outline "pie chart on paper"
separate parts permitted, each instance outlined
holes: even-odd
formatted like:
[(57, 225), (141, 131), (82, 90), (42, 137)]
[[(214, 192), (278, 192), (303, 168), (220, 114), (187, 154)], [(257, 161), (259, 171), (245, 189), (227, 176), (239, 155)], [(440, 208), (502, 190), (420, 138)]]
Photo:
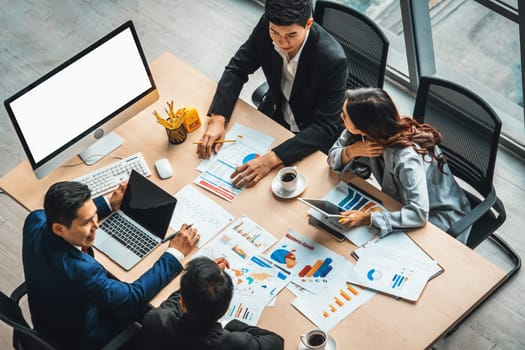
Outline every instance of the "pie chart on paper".
[(247, 155), (243, 158), (242, 163), (244, 164), (260, 156), (258, 155), (260, 154), (255, 153), (251, 153)]
[(382, 273), (379, 271), (373, 268), (367, 272), (367, 276), (368, 280), (372, 281), (377, 280), (378, 280), (382, 277)]

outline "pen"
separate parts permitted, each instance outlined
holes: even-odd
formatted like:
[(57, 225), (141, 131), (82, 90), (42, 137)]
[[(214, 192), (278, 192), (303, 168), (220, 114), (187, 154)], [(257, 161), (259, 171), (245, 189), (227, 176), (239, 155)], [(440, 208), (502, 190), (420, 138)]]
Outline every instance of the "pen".
[[(169, 241), (175, 237), (178, 232), (178, 231), (164, 238), (161, 242), (161, 243), (165, 243), (165, 242)], [(187, 229), (192, 227), (193, 225), (193, 223), (191, 224), (185, 228), (187, 228)]]
[[(223, 143), (236, 142), (236, 140), (232, 140), (227, 139), (223, 140), (217, 140), (213, 142), (215, 143)], [(199, 142), (195, 142), (192, 144), (202, 144), (202, 141), (197, 141)]]

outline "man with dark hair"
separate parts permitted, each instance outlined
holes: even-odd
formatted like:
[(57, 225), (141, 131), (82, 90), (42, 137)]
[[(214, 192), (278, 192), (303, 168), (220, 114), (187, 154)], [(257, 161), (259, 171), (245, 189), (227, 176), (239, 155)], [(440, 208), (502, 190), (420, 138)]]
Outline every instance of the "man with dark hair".
[(117, 210), (120, 206), (126, 185), (122, 184), (113, 192), (109, 198), (99, 197), (92, 200), (89, 187), (77, 182), (60, 182), (51, 186), (45, 195), (44, 210), (36, 210), (29, 214), (25, 221), (23, 231), (23, 262), (25, 279), (27, 284), (29, 306), (34, 327), (62, 349), (96, 349), (101, 347), (132, 321), (140, 320), (148, 309), (147, 303), (182, 270), (181, 260), (192, 250), (199, 237), (196, 231), (184, 225), (176, 236), (170, 241), (168, 249), (150, 269), (132, 283), (124, 283), (111, 278), (103, 266), (94, 259), (93, 247), (98, 226), (98, 218), (107, 216), (113, 210)]
[(181, 278), (181, 290), (174, 293), (156, 309), (149, 311), (143, 319), (142, 338), (142, 349), (175, 349), (214, 350), (278, 350), (284, 348), (284, 340), (278, 335), (269, 331), (248, 325), (236, 320), (232, 320), (223, 328), (217, 320), (227, 312), (233, 293), (233, 285), (230, 277), (223, 269), (229, 267), (227, 260), (222, 257), (214, 261), (205, 257), (198, 257), (189, 262)]
[(275, 147), (271, 151), (240, 166), (232, 174), (233, 184), (239, 187), (255, 185), (274, 168), (283, 165), (287, 166), (318, 150), (326, 153), (341, 132), (342, 126), (339, 116), (344, 100), (347, 76), (347, 59), (341, 46), (333, 37), (320, 26), (312, 21), (312, 4), (310, 0), (267, 0), (264, 14), (245, 43), (241, 46), (225, 68), (208, 112), (209, 119), (197, 151), (200, 158), (209, 158), (211, 152), (218, 152), (222, 144), (214, 142), (225, 137), (225, 125), (229, 120), (241, 90), (249, 75), (261, 67), (269, 86), (269, 92), (259, 109), (293, 132), (295, 136)]

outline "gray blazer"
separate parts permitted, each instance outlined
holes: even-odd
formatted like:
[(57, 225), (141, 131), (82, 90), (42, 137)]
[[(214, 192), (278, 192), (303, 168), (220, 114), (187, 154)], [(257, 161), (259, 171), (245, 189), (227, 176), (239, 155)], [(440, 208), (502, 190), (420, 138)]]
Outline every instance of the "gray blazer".
[[(401, 209), (397, 211), (372, 212), (372, 226), (378, 229), (381, 237), (395, 231), (414, 229), (425, 225), (427, 220), (447, 232), (451, 225), (463, 217), (470, 209), (470, 204), (466, 195), (456, 182), (447, 164), (443, 167), (444, 172), (440, 172), (437, 161), (428, 162), (411, 147), (401, 148), (389, 147), (384, 150), (383, 157), (375, 158), (367, 158), (373, 174), (381, 186), (382, 191), (398, 201), (403, 205)], [(342, 152), (345, 146), (352, 144), (361, 138), (351, 134), (348, 130), (344, 130), (338, 139), (329, 151), (327, 160), (330, 166), (334, 171), (343, 172), (351, 171), (351, 161), (346, 164), (342, 163)], [(470, 232), (470, 227), (458, 236), (458, 240), (465, 243)], [(435, 152), (441, 152), (437, 146)]]

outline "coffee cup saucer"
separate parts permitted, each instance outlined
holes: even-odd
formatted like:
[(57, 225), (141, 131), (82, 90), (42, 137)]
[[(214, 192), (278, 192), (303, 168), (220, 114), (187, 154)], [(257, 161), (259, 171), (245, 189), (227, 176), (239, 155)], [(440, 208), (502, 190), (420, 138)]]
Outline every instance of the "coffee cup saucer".
[[(335, 340), (332, 336), (328, 335), (328, 338), (326, 343), (325, 350), (336, 350), (336, 344)], [(299, 350), (310, 350), (300, 341), (299, 340), (298, 349)]]
[(277, 176), (272, 180), (271, 187), (273, 193), (278, 197), (283, 199), (287, 199), (294, 198), (298, 196), (305, 190), (306, 186), (306, 181), (305, 177), (301, 173), (297, 173), (297, 185), (295, 190), (289, 192), (283, 190), (280, 183), (279, 176)]

